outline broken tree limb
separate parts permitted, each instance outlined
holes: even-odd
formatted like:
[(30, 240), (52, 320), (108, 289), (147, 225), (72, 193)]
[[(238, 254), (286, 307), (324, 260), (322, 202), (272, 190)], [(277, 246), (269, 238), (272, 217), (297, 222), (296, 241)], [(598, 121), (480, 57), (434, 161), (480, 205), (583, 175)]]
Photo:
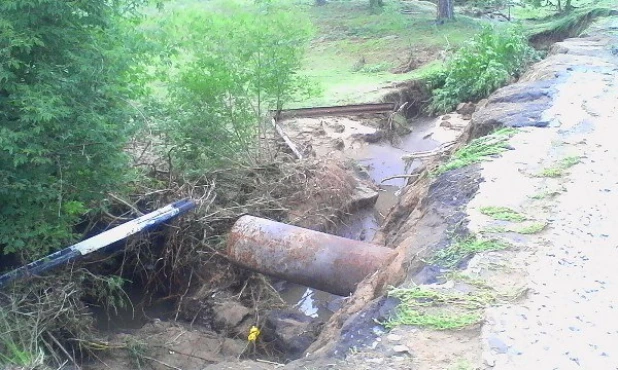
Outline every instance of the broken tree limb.
[(456, 144), (456, 141), (452, 141), (441, 144), (438, 148), (428, 151), (424, 151), (403, 155), (402, 159), (407, 161), (420, 158), (424, 158), (442, 154), (449, 150), (453, 146)]
[(415, 178), (419, 176), (418, 174), (405, 174), (403, 175), (397, 175), (388, 177), (381, 180), (381, 184), (387, 181), (395, 179), (403, 178), (407, 179), (411, 178)]
[(302, 153), (298, 150), (296, 146), (283, 130), (277, 123), (275, 119), (273, 118), (272, 117), (271, 121), (274, 128), (277, 133), (284, 141), (288, 147), (289, 147), (299, 160), (303, 160), (303, 156)]

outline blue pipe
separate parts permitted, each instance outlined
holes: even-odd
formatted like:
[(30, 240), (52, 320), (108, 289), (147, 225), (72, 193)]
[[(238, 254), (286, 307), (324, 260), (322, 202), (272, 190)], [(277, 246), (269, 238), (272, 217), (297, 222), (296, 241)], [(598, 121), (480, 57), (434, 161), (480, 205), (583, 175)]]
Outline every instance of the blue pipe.
[(111, 229), (40, 259), (18, 268), (12, 271), (0, 276), (0, 289), (15, 280), (29, 276), (36, 275), (60, 265), (65, 264), (79, 257), (101, 249), (111, 244), (142, 231), (148, 230), (154, 226), (161, 224), (196, 207), (196, 203), (192, 200), (188, 199), (183, 199)]

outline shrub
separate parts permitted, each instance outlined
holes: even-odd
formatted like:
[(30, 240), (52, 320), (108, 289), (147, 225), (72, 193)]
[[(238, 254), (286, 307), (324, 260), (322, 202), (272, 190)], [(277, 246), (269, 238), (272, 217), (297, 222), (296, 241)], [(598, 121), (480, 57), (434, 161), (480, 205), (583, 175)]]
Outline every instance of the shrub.
[(455, 108), (458, 103), (465, 101), (482, 99), (500, 87), (504, 86), (520, 75), (526, 66), (536, 58), (536, 53), (528, 44), (520, 26), (515, 26), (500, 30), (487, 25), (483, 30), (456, 52), (452, 59), (447, 62), (446, 69), (446, 75), (443, 86), (434, 90), (432, 100), (428, 110), (432, 113), (440, 113), (447, 112)]
[(132, 77), (138, 75), (140, 54), (133, 48), (138, 38), (125, 23), (130, 19), (125, 10), (138, 4), (139, 0), (104, 2), (97, 0), (68, 1), (46, 0), (2, 0), (0, 4), (0, 121), (0, 249), (4, 254), (19, 253), (26, 258), (38, 256), (71, 241), (73, 237), (73, 227), (87, 211), (105, 197), (107, 191), (114, 189), (123, 181), (126, 167), (123, 147), (133, 128), (133, 110), (127, 102), (141, 92)]
[(220, 1), (213, 4), (208, 8), (200, 7), (189, 8), (172, 15), (170, 19), (163, 19), (166, 44), (175, 46), (171, 69), (163, 65), (163, 79), (166, 84), (168, 93), (166, 97), (169, 117), (164, 125), (173, 155), (175, 168), (185, 171), (201, 171), (233, 162), (244, 154), (244, 159), (251, 157), (250, 148), (254, 142), (259, 126), (269, 109), (279, 110), (307, 87), (306, 79), (298, 74), (310, 35), (309, 23), (299, 15), (274, 4), (252, 4)]

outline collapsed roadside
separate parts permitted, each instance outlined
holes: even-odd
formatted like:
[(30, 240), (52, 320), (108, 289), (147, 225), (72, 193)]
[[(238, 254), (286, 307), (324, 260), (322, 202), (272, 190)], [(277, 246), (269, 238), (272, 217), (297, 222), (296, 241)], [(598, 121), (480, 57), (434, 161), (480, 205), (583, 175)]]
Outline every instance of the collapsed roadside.
[[(404, 369), (483, 368), (538, 367), (548, 353), (559, 364), (576, 367), (579, 362), (616, 366), (597, 342), (572, 349), (580, 334), (589, 339), (595, 329), (581, 330), (581, 326), (566, 325), (567, 314), (578, 317), (573, 308), (566, 311), (560, 309), (560, 281), (573, 272), (562, 267), (564, 258), (577, 259), (566, 264), (584, 269), (599, 269), (601, 284), (576, 274), (592, 284), (587, 288), (581, 283), (565, 286), (597, 291), (593, 284), (607, 285), (610, 276), (601, 261), (608, 257), (609, 250), (593, 257), (581, 243), (609, 243), (611, 230), (603, 230), (602, 222), (589, 237), (584, 228), (579, 243), (566, 243), (565, 232), (583, 219), (587, 203), (581, 191), (599, 182), (599, 164), (611, 149), (611, 118), (616, 112), (616, 49), (615, 18), (607, 18), (593, 24), (582, 38), (570, 39), (552, 46), (547, 59), (533, 66), (516, 84), (500, 89), (478, 107), (466, 135), (468, 140), (484, 135), (501, 126), (521, 128), (507, 136), (502, 154), (494, 160), (446, 172), (434, 178), (428, 174), (404, 192), (396, 209), (388, 216), (386, 226), (376, 239), (397, 247), (399, 257), (386, 269), (367, 279), (359, 288), (348, 305), (334, 317), (309, 352), (318, 357), (325, 354), (346, 357), (342, 364), (368, 369), (378, 364)], [(408, 290), (398, 296), (420, 316), (448, 319), (472, 313), (476, 319), (471, 322), (462, 321), (465, 330), (447, 331), (423, 329), (427, 322), (401, 319), (404, 326), (396, 327), (389, 335), (376, 329), (375, 322), (401, 315), (401, 307), (396, 308), (398, 300), (381, 296), (391, 286), (400, 286)], [(605, 197), (589, 194), (596, 205), (592, 210), (595, 219), (604, 220), (603, 209), (609, 211), (609, 187), (596, 190)], [(548, 325), (565, 325), (558, 330), (544, 329), (532, 319), (531, 314), (541, 315)], [(475, 249), (462, 242), (472, 238), (498, 242)], [(583, 312), (593, 309), (588, 298), (575, 298)], [(565, 335), (575, 341), (566, 348), (557, 342)], [(446, 257), (462, 252), (459, 260), (435, 259), (435, 255)], [(534, 338), (529, 341), (527, 329), (534, 326)], [(559, 319), (551, 319), (551, 312), (559, 312)], [(581, 161), (588, 165), (570, 168)], [(596, 266), (584, 261), (597, 260)], [(594, 132), (594, 140), (586, 140)], [(556, 265), (557, 270), (547, 268)]]

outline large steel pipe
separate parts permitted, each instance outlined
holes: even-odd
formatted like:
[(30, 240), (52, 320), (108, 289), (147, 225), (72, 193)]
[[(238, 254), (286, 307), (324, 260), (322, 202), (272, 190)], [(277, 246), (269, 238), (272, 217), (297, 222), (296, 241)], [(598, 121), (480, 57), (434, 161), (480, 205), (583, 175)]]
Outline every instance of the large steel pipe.
[(394, 250), (380, 246), (263, 219), (250, 216), (243, 216), (235, 223), (228, 240), (227, 253), (233, 261), (246, 268), (320, 290), (343, 296), (349, 295), (364, 278), (378, 270), (382, 265), (394, 257)]

